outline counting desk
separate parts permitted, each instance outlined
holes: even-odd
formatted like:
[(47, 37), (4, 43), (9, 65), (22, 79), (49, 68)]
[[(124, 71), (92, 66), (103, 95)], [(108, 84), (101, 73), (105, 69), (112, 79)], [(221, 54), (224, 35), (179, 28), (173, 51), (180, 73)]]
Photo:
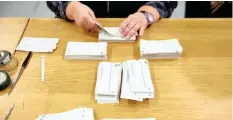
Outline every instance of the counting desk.
[[(30, 20), (23, 34), (24, 37), (45, 37), (60, 38), (57, 49), (52, 53), (34, 53), (30, 62), (17, 84), (14, 90), (8, 98), (7, 93), (9, 88), (0, 93), (1, 108), (4, 112), (9, 110), (9, 104), (14, 102), (15, 106), (9, 120), (32, 120), (36, 118), (41, 114), (62, 112), (79, 107), (89, 107), (94, 109), (95, 120), (100, 120), (103, 118), (139, 118), (154, 117), (160, 120), (232, 120), (232, 106), (232, 19), (164, 19), (153, 25), (145, 31), (143, 39), (166, 39), (177, 38), (184, 49), (180, 59), (162, 60), (149, 60), (150, 69), (151, 75), (155, 89), (155, 98), (138, 102), (121, 99), (119, 104), (97, 104), (94, 98), (94, 93), (98, 63), (101, 61), (78, 61), (64, 60), (64, 56), (66, 45), (68, 41), (93, 41), (97, 42), (98, 38), (94, 36), (87, 35), (73, 23), (69, 23), (60, 19), (39, 19), (35, 18)], [(116, 62), (120, 62), (131, 59), (139, 59), (139, 45), (138, 39), (136, 43), (108, 43), (107, 61)], [(123, 19), (97, 19), (104, 26), (112, 27), (119, 26)], [(41, 55), (45, 56), (45, 82), (41, 82)], [(15, 54), (21, 64), (29, 52), (16, 51)]]

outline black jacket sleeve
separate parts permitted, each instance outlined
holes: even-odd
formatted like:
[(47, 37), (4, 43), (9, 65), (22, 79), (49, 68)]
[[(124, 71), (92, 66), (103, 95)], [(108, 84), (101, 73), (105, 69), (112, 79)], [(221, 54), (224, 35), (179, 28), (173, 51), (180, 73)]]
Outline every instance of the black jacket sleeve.
[(156, 9), (159, 13), (160, 14), (160, 18), (167, 18), (171, 16), (173, 11), (177, 6), (177, 1), (149, 1), (151, 2), (147, 2), (145, 5), (151, 6)]
[(48, 1), (46, 2), (49, 9), (53, 12), (55, 13), (53, 14), (55, 14), (57, 18), (62, 18), (66, 20), (69, 20), (67, 16), (66, 15), (66, 9), (69, 3), (68, 1)]
[[(177, 2), (175, 1), (152, 1), (148, 2), (144, 5), (148, 5), (154, 7), (157, 11), (158, 9), (159, 15), (160, 13), (160, 18), (165, 18), (170, 17), (173, 11), (177, 6)], [(47, 1), (47, 6), (48, 6), (50, 10), (54, 12), (57, 18), (62, 18), (66, 20), (69, 20), (66, 15), (66, 9), (69, 3), (68, 1)]]

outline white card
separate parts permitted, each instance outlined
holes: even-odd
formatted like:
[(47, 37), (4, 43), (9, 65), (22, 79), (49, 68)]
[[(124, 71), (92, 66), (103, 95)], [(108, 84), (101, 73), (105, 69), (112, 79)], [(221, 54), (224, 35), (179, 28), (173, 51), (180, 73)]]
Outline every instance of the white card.
[(100, 31), (99, 34), (99, 41), (110, 42), (135, 42), (137, 34), (133, 35), (129, 40), (123, 37), (120, 32), (119, 27), (104, 27), (105, 31), (106, 30), (111, 34), (115, 36), (111, 36), (107, 34), (103, 31)]
[(125, 61), (123, 64), (122, 62), (123, 70), (123, 75), (122, 82), (121, 95), (120, 97), (124, 99), (129, 99), (137, 101), (143, 101), (143, 98), (137, 95), (137, 93), (133, 93), (130, 89), (129, 81), (128, 83), (129, 77), (127, 72), (128, 68), (127, 70), (127, 64)]
[(133, 100), (138, 101), (143, 101), (143, 99), (148, 98), (154, 98), (154, 89), (152, 81), (150, 74), (149, 66), (148, 61), (144, 59), (139, 59), (141, 60), (129, 60), (123, 63), (122, 62), (123, 70), (122, 88), (121, 91), (121, 98)]
[(105, 60), (107, 57), (107, 43), (105, 42), (75, 42), (69, 41), (67, 44), (65, 55), (64, 59), (71, 60)]
[(121, 81), (121, 77), (122, 67), (120, 63), (100, 62), (102, 63), (99, 63), (97, 77), (95, 92), (95, 94), (102, 95), (114, 95), (114, 96), (119, 94), (120, 87)]
[(16, 50), (25, 51), (40, 52), (53, 52), (54, 48), (55, 50), (59, 41), (59, 38), (43, 38), (29, 37), (26, 37), (22, 38), (22, 39), (19, 44), (16, 48)]
[(177, 58), (181, 56), (183, 49), (178, 40), (177, 39), (161, 40), (145, 40), (141, 39), (140, 42), (140, 52), (141, 58)]
[(152, 93), (154, 90), (150, 74), (149, 72), (150, 72), (148, 64), (148, 61), (146, 60), (141, 60), (137, 61), (127, 61), (127, 65), (129, 74), (129, 79), (130, 87), (133, 92), (148, 92)]
[(94, 118), (93, 109), (91, 108), (78, 108), (76, 109), (75, 109), (64, 112), (59, 113), (47, 114), (40, 115), (36, 120), (94, 120)]

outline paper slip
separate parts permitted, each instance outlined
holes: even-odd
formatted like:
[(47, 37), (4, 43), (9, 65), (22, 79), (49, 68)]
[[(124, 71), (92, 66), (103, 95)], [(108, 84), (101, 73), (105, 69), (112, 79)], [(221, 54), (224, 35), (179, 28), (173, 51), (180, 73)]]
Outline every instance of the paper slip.
[(143, 101), (143, 99), (150, 98), (154, 98), (154, 88), (150, 73), (149, 64), (148, 66), (148, 61), (144, 59), (139, 59), (141, 60), (129, 60), (125, 62), (122, 63), (123, 69), (122, 87), (121, 90), (121, 98), (126, 99), (128, 99), (138, 101)]
[(156, 118), (137, 118), (131, 119), (133, 118), (129, 119), (101, 119), (104, 120), (156, 120)]
[(20, 42), (16, 48), (16, 50), (23, 51), (41, 52), (53, 52), (54, 48), (55, 50), (59, 41), (59, 38), (44, 38), (28, 37), (24, 37)]
[(137, 34), (133, 35), (129, 40), (123, 37), (120, 32), (119, 27), (104, 27), (104, 29), (108, 31), (108, 32), (113, 35), (115, 36), (111, 36), (107, 34), (103, 31), (101, 30), (99, 33), (99, 41), (110, 42), (135, 42), (136, 40), (136, 38)]
[(103, 62), (99, 63), (97, 77), (95, 92), (95, 98), (97, 102), (98, 103), (102, 104), (107, 103), (119, 103), (120, 86), (121, 84), (121, 76), (122, 68), (121, 63), (120, 63)]
[(35, 119), (38, 120), (94, 120), (94, 118), (93, 109), (91, 108), (78, 108), (76, 109), (70, 110), (65, 112), (50, 114), (45, 114), (41, 115), (37, 118)]
[(141, 58), (179, 58), (181, 56), (183, 49), (178, 40), (177, 39), (161, 40), (147, 40), (141, 39), (140, 42), (140, 54)]
[(69, 41), (67, 44), (66, 50), (65, 54), (64, 59), (69, 60), (106, 60), (107, 58), (107, 43), (105, 42), (75, 42)]

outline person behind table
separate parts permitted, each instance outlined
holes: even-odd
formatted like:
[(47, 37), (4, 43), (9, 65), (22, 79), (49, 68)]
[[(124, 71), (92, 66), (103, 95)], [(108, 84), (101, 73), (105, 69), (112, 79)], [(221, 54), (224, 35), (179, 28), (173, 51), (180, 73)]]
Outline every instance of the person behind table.
[(150, 1), (151, 2), (143, 1), (88, 1), (84, 1), (80, 2), (76, 1), (69, 2), (63, 1), (47, 1), (47, 5), (55, 14), (57, 18), (62, 18), (69, 21), (75, 21), (78, 26), (82, 28), (86, 31), (92, 33), (96, 31), (96, 17), (101, 18), (126, 18), (120, 25), (120, 31), (124, 37), (128, 39), (132, 36), (138, 31), (140, 36), (144, 35), (143, 34), (145, 29), (149, 26), (153, 24), (162, 18), (166, 18), (170, 17), (173, 11), (177, 6), (177, 1)]

